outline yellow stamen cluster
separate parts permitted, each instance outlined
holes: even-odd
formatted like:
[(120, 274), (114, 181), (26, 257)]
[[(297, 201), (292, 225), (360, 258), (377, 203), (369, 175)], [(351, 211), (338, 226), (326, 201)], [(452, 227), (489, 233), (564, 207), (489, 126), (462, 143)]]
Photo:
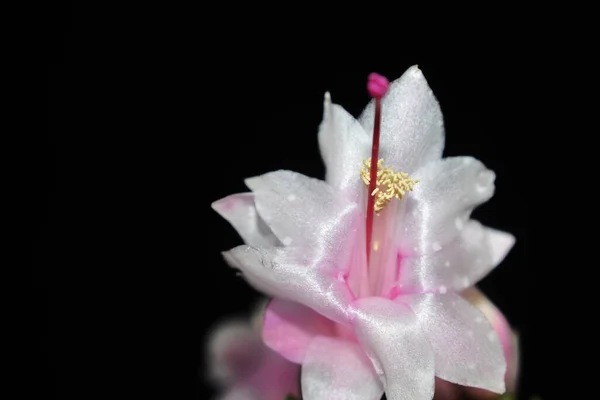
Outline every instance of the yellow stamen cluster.
[[(380, 212), (393, 198), (401, 199), (408, 191), (412, 191), (415, 184), (420, 181), (409, 178), (408, 173), (396, 172), (392, 169), (383, 165), (383, 159), (379, 159), (377, 165), (377, 174), (376, 187), (371, 194), (371, 196), (376, 196), (374, 209), (377, 216)], [(371, 158), (363, 161), (363, 165), (360, 171), (361, 177), (368, 188), (370, 182)]]

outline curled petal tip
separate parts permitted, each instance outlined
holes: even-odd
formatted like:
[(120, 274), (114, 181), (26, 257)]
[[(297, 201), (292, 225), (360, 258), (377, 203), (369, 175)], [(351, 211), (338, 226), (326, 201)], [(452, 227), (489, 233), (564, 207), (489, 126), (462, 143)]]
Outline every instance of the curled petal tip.
[(374, 98), (379, 99), (386, 95), (390, 85), (388, 79), (381, 75), (376, 73), (371, 73), (368, 77), (367, 89), (370, 95)]
[(225, 261), (231, 266), (238, 269), (236, 260), (231, 250), (227, 250), (229, 251), (222, 251), (221, 254)]
[(223, 207), (223, 199), (218, 199), (220, 200), (213, 201), (211, 204), (211, 208), (219, 214)]
[(507, 255), (514, 245), (517, 239), (510, 233), (496, 230), (491, 230), (490, 243), (491, 244), (492, 260), (495, 265), (499, 264)]
[(416, 76), (422, 75), (422, 72), (417, 64), (409, 68), (409, 71)]

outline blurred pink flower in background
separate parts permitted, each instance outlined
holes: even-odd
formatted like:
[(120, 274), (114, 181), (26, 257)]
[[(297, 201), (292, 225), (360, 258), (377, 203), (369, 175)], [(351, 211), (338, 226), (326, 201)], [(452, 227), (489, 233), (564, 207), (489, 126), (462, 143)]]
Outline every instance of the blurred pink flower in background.
[(209, 337), (207, 353), (208, 357), (207, 367), (209, 378), (222, 391), (217, 400), (284, 400), (288, 394), (299, 396), (299, 377), (300, 369), (298, 365), (288, 361), (272, 350), (265, 346), (260, 337), (260, 333), (265, 302), (255, 314), (251, 320), (242, 318), (228, 320), (217, 325)]

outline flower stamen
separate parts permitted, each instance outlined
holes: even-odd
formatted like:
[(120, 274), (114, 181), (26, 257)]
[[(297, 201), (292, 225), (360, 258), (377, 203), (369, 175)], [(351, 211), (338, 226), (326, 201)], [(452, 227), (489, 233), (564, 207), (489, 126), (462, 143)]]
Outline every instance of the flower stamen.
[[(371, 196), (375, 197), (374, 210), (379, 217), (381, 210), (394, 198), (401, 200), (408, 192), (413, 190), (415, 184), (419, 182), (410, 178), (407, 173), (400, 172), (396, 172), (392, 169), (383, 165), (384, 159), (379, 159), (377, 163), (376, 183), (376, 188), (371, 192)], [(363, 160), (363, 165), (360, 171), (360, 175), (365, 185), (370, 186), (371, 182), (371, 159)]]

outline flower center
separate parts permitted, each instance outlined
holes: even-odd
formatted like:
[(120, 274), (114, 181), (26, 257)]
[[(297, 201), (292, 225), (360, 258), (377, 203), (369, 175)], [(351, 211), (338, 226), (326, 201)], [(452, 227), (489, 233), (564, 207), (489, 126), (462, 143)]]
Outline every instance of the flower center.
[[(398, 266), (399, 262), (397, 252), (396, 233), (398, 220), (398, 216), (403, 214), (404, 203), (392, 201), (394, 198), (400, 200), (411, 190), (418, 181), (409, 178), (408, 174), (401, 172), (396, 172), (391, 168), (385, 166), (381, 158), (377, 163), (375, 189), (366, 195), (375, 200), (374, 204), (370, 206), (377, 217), (372, 222), (370, 251), (367, 270), (369, 293), (377, 295), (383, 295), (391, 289), (390, 285), (398, 279)], [(371, 187), (371, 160), (364, 160), (360, 175), (366, 185)]]
[[(369, 93), (375, 100), (375, 114), (374, 129), (372, 143), (371, 161), (368, 194), (372, 194), (376, 188), (377, 174), (377, 165), (379, 150), (380, 127), (381, 117), (381, 100), (389, 88), (389, 81), (384, 77), (375, 73), (371, 73), (368, 78), (367, 88)], [(366, 244), (367, 266), (369, 263), (370, 257), (373, 228), (374, 198), (372, 195), (369, 195), (366, 213)]]
[[(395, 233), (395, 225), (399, 209), (399, 204), (390, 203), (395, 198), (401, 200), (408, 191), (412, 191), (414, 186), (418, 181), (409, 178), (408, 174), (401, 172), (396, 172), (391, 168), (384, 166), (384, 159), (378, 159), (381, 117), (381, 99), (386, 94), (389, 87), (389, 81), (383, 76), (374, 73), (369, 75), (368, 86), (369, 93), (375, 100), (375, 116), (372, 146), (371, 158), (364, 161), (360, 173), (364, 183), (368, 186), (366, 218), (366, 243), (367, 269), (369, 292), (376, 295), (391, 289), (387, 287), (389, 283), (396, 279), (398, 261), (394, 243)], [(376, 223), (374, 220), (374, 214), (380, 217)]]
[[(375, 189), (369, 194), (375, 198), (374, 211), (378, 217), (382, 209), (394, 198), (401, 200), (408, 191), (412, 191), (415, 184), (420, 181), (409, 178), (408, 173), (396, 172), (392, 169), (383, 165), (383, 159), (380, 159), (377, 163), (376, 180)], [(363, 160), (363, 166), (360, 172), (361, 177), (366, 185), (370, 187), (371, 175), (371, 159)], [(372, 247), (376, 250), (376, 242)]]

